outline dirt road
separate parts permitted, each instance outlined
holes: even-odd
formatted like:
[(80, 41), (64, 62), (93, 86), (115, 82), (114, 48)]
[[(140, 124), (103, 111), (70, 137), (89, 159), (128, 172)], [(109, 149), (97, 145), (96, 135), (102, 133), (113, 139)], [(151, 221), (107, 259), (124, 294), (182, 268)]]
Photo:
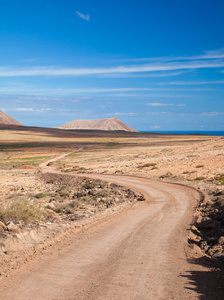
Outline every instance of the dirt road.
[(146, 202), (137, 204), (133, 207), (103, 221), (96, 223), (83, 230), (82, 234), (71, 236), (69, 241), (52, 254), (38, 261), (34, 261), (29, 270), (18, 272), (17, 276), (7, 280), (1, 288), (0, 298), (13, 300), (42, 299), (154, 299), (200, 299), (187, 279), (187, 275), (192, 266), (187, 262), (184, 249), (187, 238), (187, 229), (192, 217), (192, 202), (196, 204), (199, 194), (195, 191), (186, 187), (153, 181), (146, 179), (132, 177), (105, 175), (87, 175), (93, 178), (97, 178), (129, 187), (134, 190), (141, 191), (147, 198)]

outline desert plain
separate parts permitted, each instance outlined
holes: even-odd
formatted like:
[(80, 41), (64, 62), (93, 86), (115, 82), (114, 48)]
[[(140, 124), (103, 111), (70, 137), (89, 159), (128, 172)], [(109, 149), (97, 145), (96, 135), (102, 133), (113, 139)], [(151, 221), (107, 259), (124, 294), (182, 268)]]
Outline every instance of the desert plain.
[(224, 138), (220, 136), (192, 135), (168, 135), (148, 133), (108, 132), (99, 131), (46, 129), (23, 127), (13, 127), (0, 129), (0, 286), (2, 299), (224, 299), (224, 278), (223, 266), (224, 260)]

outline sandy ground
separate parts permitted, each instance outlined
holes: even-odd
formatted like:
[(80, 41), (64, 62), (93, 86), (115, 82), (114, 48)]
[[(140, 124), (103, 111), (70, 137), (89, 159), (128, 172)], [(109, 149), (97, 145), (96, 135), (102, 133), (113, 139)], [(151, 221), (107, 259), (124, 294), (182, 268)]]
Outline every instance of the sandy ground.
[[(3, 298), (16, 299), (220, 299), (224, 297), (222, 286), (223, 282), (223, 274), (221, 264), (215, 264), (197, 244), (187, 245), (188, 237), (194, 235), (190, 230), (191, 224), (201, 216), (201, 208), (196, 210), (201, 195), (194, 190), (178, 185), (170, 185), (169, 182), (187, 185), (203, 192), (208, 203), (212, 192), (219, 193), (223, 191), (224, 187), (220, 176), (224, 173), (224, 139), (219, 137), (189, 137), (133, 138), (114, 138), (93, 139), (90, 144), (76, 139), (75, 144), (56, 147), (46, 147), (5, 150), (0, 153), (0, 192), (1, 201), (13, 201), (16, 195), (41, 192), (48, 193), (49, 187), (39, 176), (40, 171), (39, 164), (46, 165), (49, 160), (48, 172), (53, 172), (55, 168), (64, 176), (87, 175), (124, 185), (138, 192), (144, 192), (147, 202), (117, 205), (109, 211), (102, 211), (82, 223), (73, 222), (73, 230), (69, 221), (58, 216), (57, 222), (52, 220), (42, 224), (42, 235), (31, 227), (22, 228), (22, 234), (8, 234), (8, 240), (11, 241), (13, 255), (10, 264), (11, 271), (4, 273), (0, 282)], [(22, 259), (26, 265), (12, 263), (16, 258), (16, 249), (23, 251)], [(1, 243), (3, 260), (10, 252)], [(32, 232), (32, 239), (29, 235), (21, 238), (27, 230)], [(25, 237), (29, 236), (29, 244)], [(43, 198), (43, 203), (49, 198)]]
[(80, 239), (73, 238), (65, 248), (61, 249), (57, 257), (50, 257), (42, 264), (34, 265), (28, 273), (19, 273), (19, 277), (8, 281), (5, 288), (0, 288), (3, 298), (18, 299), (170, 299), (174, 298), (181, 299), (194, 299), (198, 293), (187, 291), (185, 285), (192, 289), (194, 285), (188, 284), (187, 273), (191, 268), (185, 257), (184, 248), (186, 237), (186, 228), (191, 210), (188, 209), (190, 200), (197, 201), (200, 197), (198, 193), (188, 188), (150, 181), (133, 177), (105, 176), (99, 178), (112, 182), (119, 183), (128, 187), (141, 190), (151, 200), (122, 213), (102, 225), (91, 228), (90, 232), (86, 232)]

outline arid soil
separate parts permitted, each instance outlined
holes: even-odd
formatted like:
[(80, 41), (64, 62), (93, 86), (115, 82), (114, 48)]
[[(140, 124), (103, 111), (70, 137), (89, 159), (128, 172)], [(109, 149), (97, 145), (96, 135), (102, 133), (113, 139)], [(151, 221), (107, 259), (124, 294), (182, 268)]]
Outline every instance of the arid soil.
[[(141, 137), (98, 137), (89, 139), (66, 137), (66, 144), (49, 145), (44, 134), (41, 147), (17, 147), (14, 142), (9, 148), (6, 142), (10, 137), (3, 141), (4, 146), (0, 154), (0, 194), (1, 204), (8, 209), (16, 202), (26, 201), (41, 210), (41, 218), (27, 223), (23, 221), (4, 222), (0, 229), (1, 282), (6, 298), (15, 299), (15, 295), (21, 294), (22, 299), (222, 299), (224, 295), (221, 286), (223, 282), (223, 267), (222, 262), (224, 254), (223, 204), (224, 194), (223, 176), (224, 170), (224, 139), (220, 137), (181, 136)], [(59, 285), (58, 291), (53, 282), (46, 288), (46, 297), (35, 292), (35, 280), (39, 281), (39, 272), (44, 272), (41, 282), (45, 282), (50, 273), (56, 275), (51, 279)], [(47, 262), (51, 271), (45, 271), (36, 266), (36, 259), (43, 260), (42, 266)], [(31, 142), (26, 134), (26, 143), (38, 141), (34, 134)], [(28, 268), (35, 271), (34, 277), (27, 273)], [(12, 285), (16, 287), (14, 295), (9, 293)], [(67, 261), (63, 255), (65, 247), (68, 255)], [(65, 282), (67, 271), (69, 275), (68, 286)], [(77, 285), (70, 285), (71, 280), (78, 281)], [(196, 190), (186, 188), (181, 185), (188, 185)], [(56, 144), (58, 138), (54, 135), (53, 139)], [(70, 266), (77, 271), (65, 269)], [(78, 256), (83, 251), (83, 260)], [(166, 182), (175, 183), (180, 185), (170, 185)], [(55, 273), (56, 268), (60, 270), (59, 274)], [(82, 179), (84, 175), (92, 178)], [(115, 179), (107, 174), (116, 175)], [(47, 170), (50, 174), (41, 174)], [(85, 276), (85, 270), (91, 270)], [(22, 278), (22, 286), (18, 278)], [(92, 235), (97, 238), (91, 240)], [(133, 283), (131, 288), (129, 282)]]

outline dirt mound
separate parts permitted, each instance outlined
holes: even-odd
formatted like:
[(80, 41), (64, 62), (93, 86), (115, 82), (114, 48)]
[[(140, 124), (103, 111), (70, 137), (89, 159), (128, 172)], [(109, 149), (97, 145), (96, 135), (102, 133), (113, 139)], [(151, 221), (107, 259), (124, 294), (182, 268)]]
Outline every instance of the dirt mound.
[(58, 126), (55, 128), (64, 129), (80, 129), (97, 130), (116, 131), (122, 131), (137, 132), (136, 130), (130, 127), (121, 121), (116, 117), (107, 119), (85, 120), (77, 120), (66, 123), (63, 125)]
[(23, 125), (14, 119), (7, 115), (7, 114), (0, 110), (0, 124), (8, 125), (12, 125), (23, 126)]

